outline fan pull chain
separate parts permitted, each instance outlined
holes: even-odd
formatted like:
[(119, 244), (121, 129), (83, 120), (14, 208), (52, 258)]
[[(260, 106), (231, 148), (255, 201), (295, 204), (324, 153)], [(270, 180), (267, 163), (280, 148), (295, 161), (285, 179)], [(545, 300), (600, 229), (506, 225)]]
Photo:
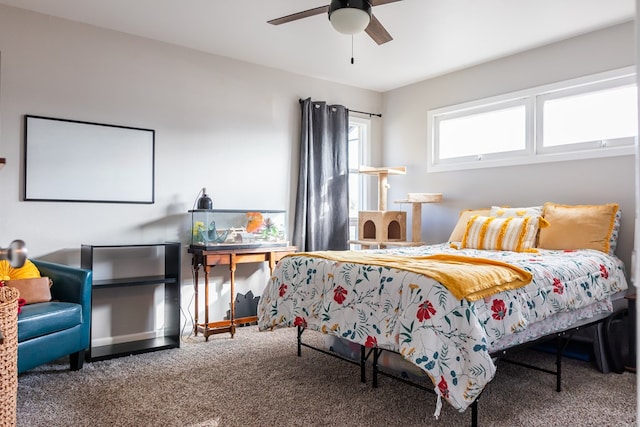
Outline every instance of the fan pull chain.
[(353, 39), (353, 35), (351, 35), (351, 64), (354, 64), (354, 57), (353, 53), (354, 47), (353, 49), (354, 44)]

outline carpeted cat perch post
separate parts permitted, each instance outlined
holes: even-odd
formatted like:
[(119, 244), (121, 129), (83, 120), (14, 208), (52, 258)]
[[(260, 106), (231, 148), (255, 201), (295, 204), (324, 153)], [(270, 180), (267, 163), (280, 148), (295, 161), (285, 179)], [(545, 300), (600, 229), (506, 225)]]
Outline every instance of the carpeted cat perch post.
[(406, 167), (378, 167), (362, 166), (358, 169), (360, 174), (374, 175), (378, 177), (378, 211), (358, 211), (358, 240), (350, 240), (349, 244), (358, 244), (365, 249), (373, 247), (384, 248), (388, 246), (419, 246), (425, 244), (421, 240), (422, 233), (421, 228), (422, 215), (421, 204), (426, 203), (436, 203), (442, 200), (442, 193), (409, 193), (407, 199), (396, 201), (396, 203), (410, 203), (412, 207), (412, 240), (407, 242), (407, 215), (405, 211), (387, 210), (387, 191), (389, 187), (388, 180), (389, 175), (406, 175)]
[(368, 243), (375, 245), (383, 245), (388, 242), (398, 242), (406, 240), (406, 213), (402, 211), (387, 211), (387, 191), (389, 187), (388, 180), (388, 175), (402, 175), (406, 174), (406, 167), (378, 167), (361, 166), (359, 172), (363, 174), (374, 175), (378, 177), (378, 211), (360, 211), (358, 217), (360, 242), (366, 248)]

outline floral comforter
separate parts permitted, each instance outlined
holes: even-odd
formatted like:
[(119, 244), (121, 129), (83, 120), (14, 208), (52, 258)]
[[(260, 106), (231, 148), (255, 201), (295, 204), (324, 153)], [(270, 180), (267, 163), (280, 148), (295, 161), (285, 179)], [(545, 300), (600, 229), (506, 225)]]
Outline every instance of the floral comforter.
[(279, 262), (260, 299), (258, 309), (260, 330), (299, 325), (370, 347), (376, 347), (399, 352), (404, 358), (424, 370), (433, 383), (439, 402), (442, 397), (459, 411), (464, 411), (478, 396), (494, 376), (496, 367), (489, 353), (508, 338), (511, 346), (527, 340), (525, 333), (530, 325), (565, 313), (596, 313), (584, 309), (599, 301), (599, 311), (612, 311), (610, 296), (627, 288), (623, 264), (619, 259), (595, 250), (563, 251), (540, 250), (537, 254), (467, 249), (451, 249), (447, 243), (420, 247), (370, 250), (408, 256), (447, 253), (495, 259), (523, 268), (534, 275), (530, 284), (518, 289), (502, 292), (472, 303), (457, 299), (442, 285), (434, 280), (416, 273), (380, 266), (337, 262), (305, 256), (289, 255)]

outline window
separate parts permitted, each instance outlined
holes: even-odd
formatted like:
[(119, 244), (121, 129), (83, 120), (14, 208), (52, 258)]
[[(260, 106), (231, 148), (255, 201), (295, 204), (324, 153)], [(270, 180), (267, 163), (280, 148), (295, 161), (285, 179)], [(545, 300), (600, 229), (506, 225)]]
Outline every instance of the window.
[(370, 120), (350, 116), (349, 121), (349, 236), (350, 240), (356, 240), (358, 237), (358, 212), (365, 209), (366, 203), (366, 195), (367, 193), (363, 176), (359, 172), (359, 166), (368, 164), (370, 148), (369, 136)]
[(474, 110), (470, 115), (468, 111), (459, 115), (452, 114), (446, 117), (435, 119), (439, 122), (437, 129), (439, 142), (438, 149), (438, 158), (443, 161), (465, 158), (468, 160), (481, 159), (486, 156), (526, 150), (526, 109), (521, 100), (517, 100)]
[[(539, 120), (538, 144), (541, 152), (559, 150), (557, 149), (574, 150), (582, 148), (597, 148), (603, 146), (628, 143), (633, 145), (633, 139), (637, 132), (637, 86), (631, 82), (625, 85), (610, 87), (601, 84), (599, 90), (596, 85), (589, 85), (587, 93), (581, 88), (538, 96)], [(623, 80), (615, 83), (624, 83)]]
[(634, 139), (637, 133), (637, 92), (634, 69), (626, 69), (572, 80), (455, 106), (430, 111), (428, 117), (430, 136), (428, 141), (430, 157), (428, 165), (429, 171), (459, 170), (465, 169), (633, 154)]

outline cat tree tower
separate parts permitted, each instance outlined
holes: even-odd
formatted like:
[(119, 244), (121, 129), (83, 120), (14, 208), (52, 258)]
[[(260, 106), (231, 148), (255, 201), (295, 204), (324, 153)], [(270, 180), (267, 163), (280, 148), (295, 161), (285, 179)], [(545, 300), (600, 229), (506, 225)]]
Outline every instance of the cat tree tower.
[(360, 211), (358, 217), (358, 240), (350, 240), (349, 244), (359, 244), (365, 249), (374, 246), (381, 248), (388, 246), (417, 246), (425, 244), (421, 240), (422, 203), (434, 203), (442, 200), (442, 193), (409, 193), (407, 199), (398, 201), (395, 203), (412, 203), (412, 241), (406, 241), (406, 211), (387, 211), (387, 205), (388, 175), (406, 175), (406, 167), (379, 167), (360, 166), (359, 173), (378, 176), (378, 211)]

